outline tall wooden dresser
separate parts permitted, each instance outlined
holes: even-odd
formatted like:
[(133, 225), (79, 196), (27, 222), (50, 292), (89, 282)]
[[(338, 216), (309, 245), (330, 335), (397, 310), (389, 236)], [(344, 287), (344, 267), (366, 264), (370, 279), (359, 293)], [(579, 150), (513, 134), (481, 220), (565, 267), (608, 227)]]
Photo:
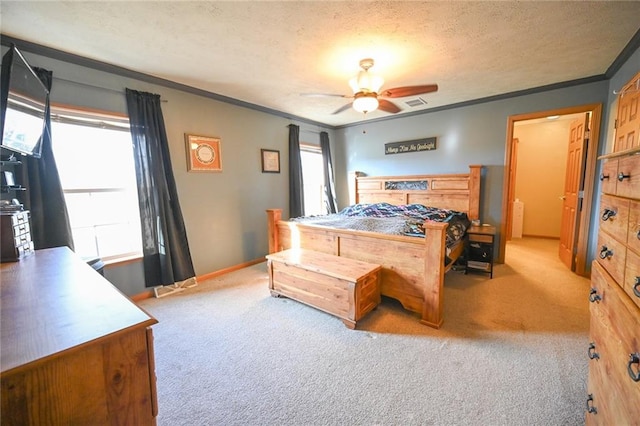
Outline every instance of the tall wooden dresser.
[(640, 116), (639, 111), (640, 87), (640, 73), (622, 90), (618, 105), (618, 121), (615, 146), (613, 152), (602, 157), (600, 219), (596, 258), (592, 265), (591, 288), (589, 296), (590, 306), (590, 343), (587, 351), (589, 358), (589, 372), (586, 423), (590, 425), (625, 425), (640, 424), (640, 139)]

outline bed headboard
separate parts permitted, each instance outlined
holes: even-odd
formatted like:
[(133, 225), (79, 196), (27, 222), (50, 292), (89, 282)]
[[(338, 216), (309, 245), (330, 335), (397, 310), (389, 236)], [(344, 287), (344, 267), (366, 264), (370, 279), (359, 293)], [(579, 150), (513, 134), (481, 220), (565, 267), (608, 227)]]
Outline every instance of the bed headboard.
[(351, 172), (350, 177), (349, 204), (386, 202), (395, 205), (416, 203), (434, 207), (466, 212), (471, 220), (479, 219), (481, 165), (469, 165), (470, 173), (460, 174), (447, 174), (396, 176), (364, 176), (359, 172)]

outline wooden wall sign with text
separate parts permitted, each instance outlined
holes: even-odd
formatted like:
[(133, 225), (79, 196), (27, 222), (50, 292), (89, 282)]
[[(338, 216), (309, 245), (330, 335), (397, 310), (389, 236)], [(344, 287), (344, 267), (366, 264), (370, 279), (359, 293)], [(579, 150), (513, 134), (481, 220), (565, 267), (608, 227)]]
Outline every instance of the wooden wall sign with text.
[(390, 143), (385, 144), (385, 155), (404, 153), (425, 151), (436, 150), (436, 137), (427, 138), (407, 141)]

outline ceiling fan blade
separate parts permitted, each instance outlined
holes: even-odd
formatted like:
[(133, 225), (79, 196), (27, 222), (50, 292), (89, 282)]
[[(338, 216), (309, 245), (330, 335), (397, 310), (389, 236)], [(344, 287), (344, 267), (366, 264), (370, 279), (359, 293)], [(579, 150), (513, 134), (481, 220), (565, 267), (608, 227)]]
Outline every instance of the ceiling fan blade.
[(393, 88), (385, 90), (379, 95), (381, 96), (395, 98), (405, 97), (434, 92), (438, 90), (438, 84), (430, 84), (432, 85), (409, 86)]
[(336, 97), (347, 98), (351, 98), (354, 96), (348, 95), (335, 94), (321, 93), (301, 93), (300, 96), (309, 97)]
[(386, 112), (392, 113), (396, 113), (401, 111), (401, 110), (398, 106), (391, 102), (383, 99), (378, 99), (379, 103), (378, 109), (379, 109)]
[(349, 103), (341, 107), (332, 113), (333, 114), (337, 114), (342, 112), (348, 109), (352, 106), (352, 103)]

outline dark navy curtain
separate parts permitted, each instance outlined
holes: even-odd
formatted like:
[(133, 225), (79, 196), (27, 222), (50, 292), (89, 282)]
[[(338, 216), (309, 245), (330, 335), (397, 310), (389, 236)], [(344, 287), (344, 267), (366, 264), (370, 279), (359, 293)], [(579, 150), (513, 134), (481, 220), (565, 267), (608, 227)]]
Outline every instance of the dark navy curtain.
[(320, 132), (320, 143), (323, 160), (324, 176), (325, 206), (327, 214), (337, 213), (337, 206), (335, 188), (334, 175), (331, 156), (329, 138), (327, 132)]
[(301, 158), (300, 154), (299, 133), (299, 126), (291, 124), (289, 126), (289, 214), (290, 218), (300, 217), (304, 215), (304, 199), (303, 180)]
[[(47, 97), (45, 113), (45, 128), (41, 141), (41, 157), (37, 158), (29, 156), (23, 157), (23, 175), (27, 193), (24, 207), (30, 211), (31, 219), (31, 234), (35, 250), (64, 246), (74, 249), (73, 239), (65, 200), (52, 148), (52, 138), (50, 114), (50, 103)], [(34, 67), (34, 70), (47, 89), (51, 92), (52, 82), (52, 72), (41, 68)]]
[(196, 276), (194, 270), (170, 159), (167, 136), (160, 104), (160, 95), (125, 89), (133, 143), (142, 230), (143, 258), (146, 287), (153, 287), (163, 285), (170, 285)]

